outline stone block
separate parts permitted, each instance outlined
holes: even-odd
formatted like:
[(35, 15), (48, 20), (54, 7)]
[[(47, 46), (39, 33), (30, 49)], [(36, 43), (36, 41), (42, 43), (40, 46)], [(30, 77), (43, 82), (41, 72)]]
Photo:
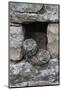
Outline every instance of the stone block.
[(24, 35), (23, 31), (22, 26), (18, 27), (12, 26), (10, 26), (9, 30), (10, 28), (10, 39), (9, 37), (10, 43), (10, 47), (19, 48), (21, 47), (24, 39)]
[(47, 30), (47, 35), (48, 41), (47, 48), (50, 53), (51, 57), (54, 58), (58, 56), (58, 31), (59, 33), (58, 28), (58, 24), (49, 24)]
[(10, 48), (9, 54), (9, 58), (10, 60), (17, 61), (22, 59), (24, 55), (24, 51), (20, 48)]

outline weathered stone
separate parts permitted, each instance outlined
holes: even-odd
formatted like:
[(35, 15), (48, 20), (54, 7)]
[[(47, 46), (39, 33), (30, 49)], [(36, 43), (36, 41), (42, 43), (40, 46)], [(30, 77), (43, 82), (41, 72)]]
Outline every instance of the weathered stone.
[(20, 83), (12, 84), (10, 82), (10, 87), (24, 87), (28, 86), (28, 82), (24, 82)]
[(46, 50), (40, 49), (37, 54), (37, 55), (32, 57), (31, 62), (34, 64), (39, 65), (47, 63), (50, 58), (50, 55), (48, 51)]
[(58, 24), (49, 24), (47, 30), (48, 43), (51, 43), (57, 40), (58, 40)]
[(21, 87), (34, 86), (40, 86), (45, 85), (49, 85), (49, 82), (47, 81), (28, 81), (26, 82), (18, 83), (14, 85), (10, 85), (10, 87)]
[(58, 32), (57, 35), (50, 32), (47, 32), (48, 42), (49, 43), (55, 43), (53, 42), (58, 41)]
[[(56, 58), (52, 59), (50, 59), (48, 63), (47, 68), (45, 66), (38, 72), (40, 72), (40, 76), (41, 76), (43, 80), (48, 80), (50, 84), (56, 81), (58, 81), (59, 75), (59, 71), (58, 67), (59, 69), (58, 63), (58, 59)], [(45, 68), (44, 69), (44, 67), (45, 67)]]
[(58, 34), (58, 29), (59, 25), (57, 24), (49, 24), (47, 29), (47, 33), (50, 32), (54, 34)]
[(57, 5), (45, 5), (45, 6), (47, 13), (47, 17), (49, 20), (56, 21), (58, 20), (58, 16), (59, 6)]
[(48, 49), (49, 52), (52, 58), (58, 57), (58, 41), (54, 41), (56, 42), (50, 43), (47, 45)]
[(52, 58), (54, 58), (58, 56), (58, 24), (49, 24), (47, 30), (48, 43), (47, 46), (48, 50), (50, 53)]
[(32, 69), (32, 65), (30, 63), (23, 61), (20, 62), (15, 64), (16, 63), (10, 63), (10, 70), (12, 71), (11, 74), (12, 75), (18, 75), (18, 74), (22, 75), (23, 73), (23, 76), (25, 71), (25, 75), (28, 71), (30, 72), (31, 67)]
[(21, 47), (24, 39), (24, 35), (23, 31), (22, 26), (18, 27), (12, 26), (10, 26), (10, 39), (9, 37), (10, 41), (10, 47), (19, 48)]
[[(23, 87), (27, 86), (48, 85), (53, 85), (57, 83), (58, 85), (59, 81), (59, 69), (58, 65), (59, 63), (58, 58), (57, 60), (58, 56), (58, 24), (54, 24), (53, 22), (59, 22), (58, 12), (59, 10), (59, 6), (57, 5), (37, 4), (25, 3), (10, 2), (9, 4), (9, 8), (10, 12), (9, 11), (10, 27), (10, 51), (9, 72), (9, 87)], [(24, 41), (24, 31), (23, 33), (24, 28), (20, 25), (29, 22), (40, 22), (40, 23), (48, 22), (53, 24), (49, 24), (47, 29), (47, 33), (43, 32), (42, 31), (40, 35), (38, 31), (34, 33), (34, 38), (33, 35), (32, 37), (33, 33), (32, 31), (30, 36), (34, 39), (28, 39)], [(13, 62), (11, 60), (17, 61), (19, 60), (23, 60), (18, 62)], [(26, 55), (24, 56), (24, 50), (26, 52)], [(55, 59), (50, 59), (50, 55), (53, 58)], [(46, 28), (43, 28), (42, 30), (45, 30)], [(48, 49), (48, 51), (46, 50), (42, 50), (44, 49)], [(22, 45), (24, 49), (23, 51), (22, 47)], [(48, 39), (48, 44), (47, 41), (47, 37)], [(38, 53), (37, 50), (37, 49), (39, 49)], [(48, 23), (46, 25), (47, 28)], [(43, 23), (43, 25), (42, 28), (44, 25)], [(23, 59), (23, 55), (24, 57)], [(56, 56), (57, 58), (55, 58)], [(40, 45), (41, 44), (43, 45)], [(43, 49), (40, 49), (41, 48)], [(28, 58), (25, 58), (26, 57)]]
[[(15, 82), (17, 83), (26, 81), (35, 80), (40, 80), (41, 79), (41, 75), (38, 75), (39, 72), (38, 69), (28, 62), (22, 61), (20, 63), (16, 63), (16, 64), (12, 62), (10, 64), (10, 82), (16, 83)], [(40, 70), (40, 67), (39, 68)]]
[[(49, 84), (47, 85), (54, 83), (56, 82), (54, 81), (58, 81), (58, 72), (59, 74), (58, 65), (58, 59), (54, 58), (56, 59), (50, 59), (48, 63), (47, 64), (43, 66), (44, 65), (38, 66), (34, 66), (28, 62), (22, 61), (18, 63), (11, 62), (10, 65), (10, 74), (9, 72), (10, 78), (10, 83), (12, 84), (10, 84), (12, 87), (17, 86), (19, 87), (20, 85), (20, 87), (27, 86), (41, 85), (44, 84), (42, 85)], [(43, 82), (45, 81), (49, 83), (47, 83)], [(35, 83), (32, 82), (36, 81), (35, 82)]]
[(9, 10), (10, 8), (10, 22), (13, 23), (13, 22), (22, 23), (28, 21), (26, 22), (32, 21), (30, 22), (37, 21), (43, 21), (41, 22), (47, 21), (58, 22), (59, 21), (58, 14), (58, 7), (59, 9), (58, 5), (45, 5), (37, 4), (33, 4), (29, 3), (31, 4), (27, 3), (11, 3), (9, 4), (10, 6)]
[(28, 84), (30, 86), (36, 86), (39, 85), (37, 86), (42, 85), (48, 85), (50, 83), (47, 81), (29, 81)]
[[(34, 3), (36, 4), (26, 3), (21, 3), (23, 2), (19, 3), (15, 3), (17, 2), (11, 3), (10, 1), (9, 5), (10, 3), (10, 10), (21, 12), (28, 12), (26, 13), (32, 12), (36, 12), (42, 8), (43, 4), (39, 5), (41, 4), (38, 4)], [(11, 11), (10, 13), (12, 14)]]
[(59, 60), (56, 58), (52, 59), (50, 59), (49, 63), (49, 67), (48, 67), (50, 71), (49, 80), (50, 83), (57, 81), (58, 81), (59, 75), (59, 65), (58, 67)]
[(49, 70), (50, 68), (53, 73), (54, 71), (57, 76), (59, 72), (59, 65), (58, 67), (59, 61), (57, 58), (53, 58), (55, 59), (50, 59), (49, 64)]
[(19, 48), (12, 48), (11, 46), (9, 53), (10, 55), (9, 59), (15, 61), (21, 60), (23, 58), (24, 54), (24, 53), (23, 49)]
[[(54, 14), (58, 9), (57, 5), (51, 5), (47, 4), (49, 5), (45, 5), (46, 10), (50, 12), (53, 12), (54, 10)], [(57, 13), (58, 13), (58, 12), (57, 11)]]
[(26, 52), (26, 55), (29, 57), (35, 54), (36, 54), (37, 49), (37, 45), (35, 40), (31, 39), (26, 39), (23, 43), (23, 47)]
[(30, 63), (23, 61), (22, 61), (19, 63), (14, 64), (16, 63), (10, 63), (10, 74), (9, 72), (10, 76), (10, 80), (11, 84), (17, 84), (15, 83), (25, 82), (26, 80), (26, 82), (31, 80), (35, 80), (39, 78), (36, 77), (37, 73), (37, 69), (33, 67)]
[(45, 79), (46, 77), (47, 79), (50, 74), (50, 70), (47, 68), (45, 69), (40, 70), (41, 77)]

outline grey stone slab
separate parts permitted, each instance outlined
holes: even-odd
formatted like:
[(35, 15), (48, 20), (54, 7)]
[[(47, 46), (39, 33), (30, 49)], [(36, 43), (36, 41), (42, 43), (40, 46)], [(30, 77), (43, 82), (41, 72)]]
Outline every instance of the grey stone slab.
[(10, 17), (10, 23), (20, 23), (27, 22), (40, 21), (44, 22), (45, 21), (58, 22), (59, 20), (58, 13), (59, 9), (58, 5), (49, 5), (37, 4), (33, 4), (29, 3), (31, 4), (27, 3), (10, 3), (9, 6), (10, 13), (9, 11)]

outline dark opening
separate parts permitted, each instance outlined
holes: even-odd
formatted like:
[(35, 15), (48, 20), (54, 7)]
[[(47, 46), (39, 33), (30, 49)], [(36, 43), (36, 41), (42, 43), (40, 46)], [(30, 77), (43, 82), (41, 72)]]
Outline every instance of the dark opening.
[(48, 23), (44, 22), (31, 22), (27, 23), (23, 23), (23, 25), (22, 23), (24, 30), (25, 39), (33, 38), (37, 43), (38, 44), (38, 48), (47, 49), (47, 27)]

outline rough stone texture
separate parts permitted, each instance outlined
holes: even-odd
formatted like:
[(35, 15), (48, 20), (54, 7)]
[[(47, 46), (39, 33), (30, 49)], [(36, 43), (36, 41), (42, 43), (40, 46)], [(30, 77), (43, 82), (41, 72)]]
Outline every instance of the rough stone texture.
[[(16, 2), (12, 3), (10, 1), (10, 11), (12, 9), (13, 11), (24, 12), (36, 12), (40, 9), (41, 9), (43, 5), (37, 4), (25, 3), (14, 3)], [(11, 13), (12, 12), (10, 12), (10, 13)]]
[[(53, 43), (53, 41), (58, 41), (58, 32), (57, 35), (48, 31), (47, 31), (48, 43)], [(54, 30), (54, 29), (53, 28), (53, 30)]]
[(54, 57), (58, 57), (58, 24), (49, 24), (47, 30), (48, 43), (47, 46), (49, 53), (50, 51), (51, 57), (56, 58)]
[(24, 54), (24, 53), (23, 49), (19, 48), (10, 48), (10, 53), (9, 51), (10, 54), (9, 59), (15, 61), (21, 60), (23, 58)]
[[(59, 29), (58, 24), (56, 24), (52, 23), (54, 24), (49, 24), (48, 27), (48, 31), (52, 33), (57, 35), (58, 33), (58, 27)], [(47, 31), (47, 33), (48, 33), (48, 32)]]
[(48, 51), (47, 50), (39, 49), (39, 50), (36, 56), (33, 56), (31, 60), (32, 64), (40, 65), (43, 64), (47, 63), (50, 58), (50, 55)]
[(9, 30), (10, 28), (10, 39), (9, 37), (10, 41), (10, 47), (19, 48), (21, 47), (24, 39), (24, 35), (23, 31), (22, 26), (18, 27), (12, 26), (10, 26)]
[(58, 71), (59, 73), (58, 68), (58, 59), (54, 58), (56, 59), (50, 59), (48, 63), (48, 64), (43, 65), (39, 66), (35, 65), (37, 66), (34, 66), (28, 62), (22, 61), (18, 63), (10, 62), (10, 74), (9, 72), (10, 77), (9, 78), (10, 82), (10, 86), (13, 87), (17, 87), (15, 86), (20, 87), (29, 86), (44, 85), (48, 85), (54, 83), (55, 84), (58, 80)]
[(49, 61), (49, 63), (50, 74), (49, 79), (50, 83), (54, 82), (59, 79), (59, 68), (58, 63), (59, 65), (59, 60), (56, 58), (52, 59)]
[(47, 47), (48, 47), (48, 51), (49, 51), (52, 58), (58, 57), (59, 53), (58, 52), (58, 47), (59, 49), (58, 45), (58, 41), (53, 42), (55, 43), (49, 43)]
[(47, 21), (58, 22), (59, 21), (58, 16), (58, 9), (59, 9), (58, 5), (47, 5), (35, 4), (31, 4), (27, 3), (29, 4), (25, 3), (11, 3), (9, 5), (11, 6), (9, 7), (10, 13), (10, 23), (14, 23), (12, 22), (19, 23), (25, 22), (28, 21), (26, 22), (32, 21), (30, 22), (37, 21)]
[[(9, 87), (23, 87), (27, 86), (48, 85), (54, 85), (59, 84), (59, 69), (58, 64), (59, 66), (58, 53), (58, 31), (59, 13), (58, 15), (59, 10), (59, 6), (57, 5), (38, 4), (24, 3), (10, 2), (9, 5), (9, 15), (10, 35), (9, 39), (10, 41), (10, 57), (8, 58), (12, 59), (9, 61)], [(23, 29), (25, 29), (23, 25), (26, 23), (32, 23), (34, 22), (38, 22), (40, 23), (38, 23), (37, 28), (35, 24), (35, 23), (34, 24), (34, 29), (32, 26), (32, 29), (30, 24), (30, 31), (31, 33), (29, 35), (30, 35), (32, 39), (25, 38), (24, 32), (25, 30)], [(44, 32), (41, 32), (39, 35), (38, 29), (42, 30), (40, 29), (42, 28), (43, 31), (46, 31)], [(34, 30), (38, 31), (33, 34), (33, 32), (31, 32), (31, 30), (34, 31)], [(19, 62), (12, 62), (11, 60), (17, 61), (20, 60)], [(24, 53), (23, 51), (26, 51), (26, 55), (24, 57)], [(46, 30), (47, 24), (48, 26), (47, 30)], [(55, 59), (51, 59), (50, 56), (53, 58)], [(22, 52), (22, 48), (24, 48), (24, 49)], [(28, 37), (28, 34), (26, 36)], [(41, 26), (42, 27), (38, 27), (40, 26)], [(47, 41), (48, 38), (48, 43)], [(42, 50), (45, 49), (47, 50)], [(27, 57), (29, 58), (24, 58)], [(45, 25), (44, 23), (45, 21)], [(27, 40), (27, 44), (26, 42)], [(27, 31), (27, 28), (26, 29)], [(32, 57), (29, 57), (30, 56)]]
[(35, 86), (39, 86), (44, 85), (48, 85), (50, 83), (47, 81), (27, 81), (29, 82), (25, 82), (19, 83), (15, 85), (10, 85), (10, 87), (16, 87), (14, 86), (19, 87), (19, 86), (22, 87)]
[(37, 44), (35, 40), (31, 39), (26, 39), (23, 43), (23, 47), (25, 51), (27, 56), (29, 57), (35, 54), (36, 54), (37, 48)]
[(37, 86), (44, 85), (48, 85), (50, 83), (47, 81), (29, 81), (28, 84), (30, 86), (36, 86), (39, 85)]

